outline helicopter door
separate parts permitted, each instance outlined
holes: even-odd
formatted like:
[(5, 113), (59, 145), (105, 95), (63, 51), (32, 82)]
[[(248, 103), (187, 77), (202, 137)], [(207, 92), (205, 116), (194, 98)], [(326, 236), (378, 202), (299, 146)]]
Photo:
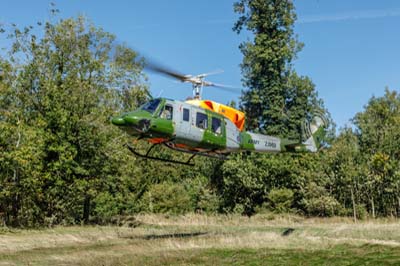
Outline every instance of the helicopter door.
[(177, 117), (176, 126), (176, 137), (182, 139), (190, 139), (190, 134), (191, 120), (191, 108), (180, 106), (180, 111), (178, 115), (175, 117)]
[(190, 126), (190, 131), (188, 136), (190, 141), (196, 143), (200, 143), (203, 141), (204, 135), (208, 128), (208, 117), (204, 110), (199, 110), (198, 108), (192, 107), (190, 111), (191, 111), (190, 117), (191, 121)]
[(212, 146), (217, 149), (225, 148), (226, 144), (225, 122), (221, 117), (217, 117), (211, 116), (211, 130), (208, 130), (207, 135), (207, 140), (210, 146)]

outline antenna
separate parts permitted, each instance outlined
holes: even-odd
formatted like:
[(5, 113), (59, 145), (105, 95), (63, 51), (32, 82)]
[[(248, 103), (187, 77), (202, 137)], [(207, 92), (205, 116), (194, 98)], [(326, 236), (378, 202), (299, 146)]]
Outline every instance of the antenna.
[(165, 91), (162, 89), (157, 96), (158, 99), (163, 93)]

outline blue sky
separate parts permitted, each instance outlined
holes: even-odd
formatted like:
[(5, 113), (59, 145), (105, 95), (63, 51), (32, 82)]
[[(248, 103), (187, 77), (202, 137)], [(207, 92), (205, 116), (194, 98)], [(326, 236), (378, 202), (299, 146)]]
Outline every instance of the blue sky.
[[(364, 106), (373, 95), (381, 96), (386, 86), (392, 89), (399, 89), (400, 79), (400, 1), (388, 0), (377, 1), (373, 0), (294, 0), (298, 19), (295, 25), (295, 31), (299, 38), (305, 45), (293, 65), (299, 74), (309, 76), (313, 81), (320, 96), (324, 101), (338, 127), (343, 127), (357, 112), (362, 111)], [(61, 11), (61, 16), (68, 17), (82, 14), (87, 16), (95, 25), (115, 34), (120, 42), (124, 42), (165, 64), (184, 73), (197, 74), (222, 69), (223, 73), (208, 78), (213, 82), (241, 87), (241, 73), (239, 65), (243, 59), (237, 45), (251, 36), (245, 33), (237, 35), (231, 29), (238, 16), (232, 12), (232, 0), (205, 0), (201, 1), (183, 0), (152, 0), (140, 1), (118, 0), (110, 1), (88, 0), (84, 1), (70, 0), (68, 1), (53, 1)], [(7, 24), (12, 22), (21, 26), (33, 24), (37, 21), (47, 19), (51, 1), (39, 0), (2, 0), (2, 7), (0, 11), (0, 23)], [(184, 99), (191, 94), (191, 87), (186, 84), (177, 83), (165, 77), (149, 74), (149, 80), (153, 94), (176, 99)], [(202, 98), (208, 98), (224, 103), (234, 100), (238, 101), (240, 95), (217, 90), (212, 88), (205, 88)]]

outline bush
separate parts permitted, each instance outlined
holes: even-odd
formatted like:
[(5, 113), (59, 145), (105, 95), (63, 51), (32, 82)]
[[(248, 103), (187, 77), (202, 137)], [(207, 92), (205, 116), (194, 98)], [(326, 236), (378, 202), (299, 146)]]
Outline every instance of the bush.
[(319, 197), (315, 197), (307, 199), (303, 199), (302, 202), (304, 204), (307, 214), (313, 216), (330, 217), (332, 216), (341, 214), (343, 209), (339, 202), (334, 198), (331, 196), (323, 195)]
[[(365, 206), (366, 205), (360, 204), (356, 204), (355, 208), (356, 214), (356, 218), (362, 220), (364, 220), (369, 217), (367, 216), (369, 215), (367, 210)], [(344, 214), (351, 217), (355, 216), (354, 215), (354, 211), (352, 207), (352, 206), (348, 208), (346, 213)]]
[(290, 209), (292, 205), (294, 197), (294, 192), (290, 189), (283, 188), (281, 189), (273, 189), (269, 192), (268, 197), (268, 198), (270, 202), (270, 207), (275, 211), (279, 213), (287, 212), (291, 210)]
[(110, 219), (115, 216), (120, 214), (121, 208), (120, 206), (121, 202), (119, 199), (114, 196), (106, 192), (102, 192), (97, 195), (93, 202), (95, 206), (94, 211), (94, 217), (92, 217), (92, 219), (99, 223), (104, 223), (109, 222)]
[(191, 204), (196, 212), (213, 214), (217, 213), (220, 208), (220, 199), (213, 189), (210, 188), (209, 183), (209, 178), (201, 174), (197, 174), (197, 175), (189, 179), (184, 180), (182, 183), (191, 199)]
[(209, 189), (205, 188), (200, 191), (200, 192), (198, 196), (198, 200), (196, 208), (198, 212), (199, 211), (207, 213), (217, 213), (219, 209), (220, 203), (219, 197)]
[(191, 198), (189, 194), (183, 185), (176, 183), (163, 182), (165, 183), (156, 184), (152, 185), (149, 189), (144, 195), (142, 199), (142, 204), (147, 211), (157, 213), (182, 214), (187, 212), (194, 211), (194, 209), (191, 203)]

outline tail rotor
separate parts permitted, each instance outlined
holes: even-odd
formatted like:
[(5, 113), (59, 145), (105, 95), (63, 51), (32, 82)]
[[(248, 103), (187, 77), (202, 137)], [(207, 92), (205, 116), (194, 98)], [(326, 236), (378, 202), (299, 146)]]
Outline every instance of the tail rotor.
[(303, 144), (308, 151), (315, 152), (319, 150), (323, 145), (323, 143), (325, 135), (325, 130), (328, 126), (328, 121), (325, 115), (320, 112), (316, 113), (311, 121), (306, 120), (303, 124), (303, 129), (302, 127), (304, 143)]

